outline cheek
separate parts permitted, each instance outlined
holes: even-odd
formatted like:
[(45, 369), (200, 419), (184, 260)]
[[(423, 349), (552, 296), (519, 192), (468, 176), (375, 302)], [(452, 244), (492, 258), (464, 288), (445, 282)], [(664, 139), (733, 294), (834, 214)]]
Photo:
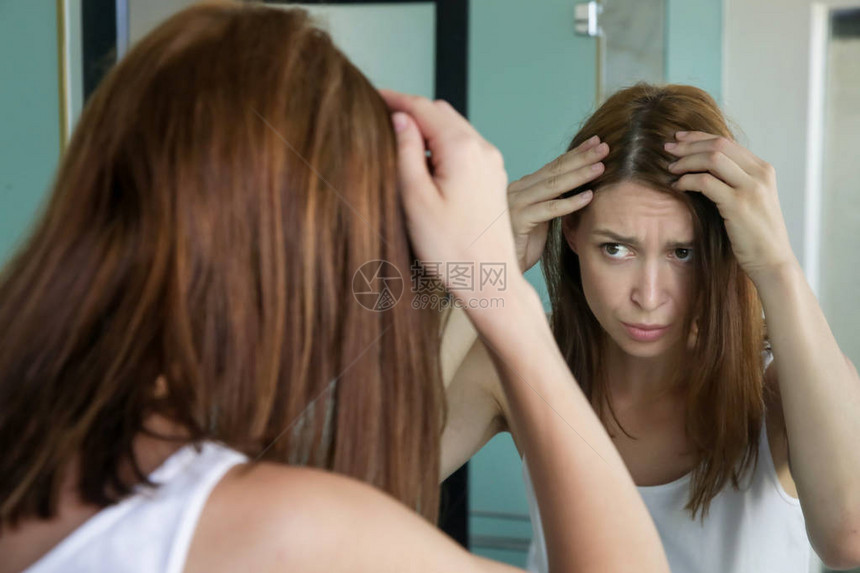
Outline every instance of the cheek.
[(609, 272), (605, 265), (586, 257), (580, 259), (580, 265), (583, 291), (590, 308), (596, 317), (600, 318), (609, 310), (618, 306), (620, 302), (624, 297), (624, 284), (623, 277), (618, 273)]
[(679, 274), (673, 286), (674, 292), (674, 298), (679, 308), (686, 311), (689, 308), (692, 297), (694, 279), (692, 271), (688, 270)]

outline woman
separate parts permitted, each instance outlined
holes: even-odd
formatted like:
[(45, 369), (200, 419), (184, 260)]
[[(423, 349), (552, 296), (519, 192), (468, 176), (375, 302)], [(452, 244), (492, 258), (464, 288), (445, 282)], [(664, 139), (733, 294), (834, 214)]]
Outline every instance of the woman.
[[(384, 99), (302, 12), (220, 2), (180, 12), (139, 42), (108, 76), (87, 105), (65, 155), (42, 220), (0, 280), (0, 572), (113, 571), (510, 571), (514, 568), (470, 555), (435, 529), (439, 442), (445, 416), (438, 352), (439, 315), (401, 303), (384, 312), (368, 312), (353, 297), (352, 277), (364, 262), (383, 259), (404, 270), (419, 260), (516, 263), (510, 225), (498, 225), (471, 244), (488, 223), (475, 204), (504, 209), (506, 178), (499, 155), (448, 105), (388, 92)], [(505, 291), (457, 292), (457, 297), (501, 297), (504, 308), (475, 307), (468, 316), (498, 353), (503, 385), (514, 409), (511, 419), (533, 461), (536, 489), (546, 504), (552, 491), (593, 491), (594, 503), (578, 504), (563, 492), (564, 506), (545, 515), (551, 558), (560, 570), (623, 571), (639, 562), (646, 571), (668, 571), (658, 536), (613, 446), (570, 377), (541, 314), (537, 294), (518, 278)], [(547, 421), (531, 387), (559, 402), (559, 418)], [(533, 336), (535, 348), (519, 348), (511, 323)], [(618, 530), (635, 547), (621, 553), (607, 532)], [(589, 547), (588, 552), (569, 551), (568, 534)], [(590, 440), (587, 448), (563, 420), (569, 420)], [(601, 497), (615, 512), (607, 516), (597, 504)], [(432, 153), (434, 173), (427, 172), (427, 150)]]
[[(638, 85), (614, 94), (585, 122), (565, 155), (509, 187), (509, 202), (521, 268), (526, 270), (541, 258), (552, 305), (551, 328), (567, 363), (619, 450), (659, 530), (673, 571), (809, 571), (809, 541), (827, 565), (840, 568), (860, 565), (860, 454), (852, 441), (860, 430), (860, 382), (854, 367), (840, 351), (792, 252), (778, 202), (774, 169), (735, 142), (714, 100), (695, 87)], [(467, 459), (494, 434), (505, 429), (508, 407), (481, 342), (474, 344), (458, 371), (456, 367), (471, 339), (461, 317), (453, 315), (443, 346), (449, 398), (449, 422), (443, 438), (443, 478)], [(536, 538), (529, 558), (531, 570), (547, 570), (538, 507), (531, 499)], [(531, 458), (521, 450), (526, 484), (530, 490)], [(575, 199), (586, 189), (595, 190), (585, 210)]]

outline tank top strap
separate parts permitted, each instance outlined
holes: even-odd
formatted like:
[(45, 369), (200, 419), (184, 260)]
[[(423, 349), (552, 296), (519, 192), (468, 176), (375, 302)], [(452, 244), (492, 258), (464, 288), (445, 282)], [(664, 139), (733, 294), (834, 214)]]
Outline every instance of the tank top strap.
[(192, 538), (201, 514), (211, 492), (224, 475), (234, 466), (248, 461), (244, 454), (214, 442), (184, 445), (170, 456), (148, 476), (156, 487), (141, 485), (134, 487), (134, 493), (117, 503), (101, 510), (80, 526), (28, 568), (25, 573), (57, 573), (95, 571), (124, 571), (128, 573), (143, 573), (149, 571), (163, 571), (167, 573), (179, 573), (183, 571)]
[[(235, 466), (247, 462), (248, 458), (243, 454), (214, 442), (206, 442), (198, 454), (196, 463), (193, 459), (186, 462), (185, 470), (190, 469), (192, 479), (185, 478), (189, 486), (187, 490), (188, 495), (167, 560), (166, 573), (182, 573), (193, 536), (205, 505), (212, 491), (227, 472)], [(156, 479), (160, 476), (152, 476)]]

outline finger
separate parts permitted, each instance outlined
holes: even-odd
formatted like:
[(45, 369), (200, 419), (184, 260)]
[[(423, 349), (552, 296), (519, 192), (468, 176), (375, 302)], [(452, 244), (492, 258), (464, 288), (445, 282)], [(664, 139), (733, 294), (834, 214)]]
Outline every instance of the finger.
[(593, 198), (593, 190), (587, 190), (567, 198), (541, 202), (523, 211), (523, 220), (533, 225), (549, 221), (555, 218), (565, 216), (583, 208), (589, 204)]
[(605, 158), (609, 151), (608, 144), (600, 142), (598, 137), (594, 136), (576, 148), (558, 157), (537, 171), (520, 179), (512, 185), (512, 191), (518, 191), (526, 189), (540, 182), (598, 162)]
[(676, 155), (687, 155), (707, 151), (720, 151), (732, 159), (745, 171), (751, 175), (761, 168), (763, 161), (741, 145), (729, 138), (701, 132), (682, 132), (675, 133), (677, 141), (675, 146), (666, 146), (667, 151)]
[(391, 110), (405, 112), (414, 120), (421, 132), (431, 145), (431, 151), (434, 142), (451, 134), (466, 132), (477, 136), (477, 133), (468, 121), (464, 118), (449, 104), (441, 100), (435, 102), (423, 97), (383, 89), (379, 91)]
[(752, 180), (751, 176), (747, 173), (736, 163), (722, 152), (716, 151), (708, 151), (685, 156), (668, 166), (669, 172), (677, 174), (696, 172), (708, 172), (737, 190), (749, 184)]
[(559, 198), (560, 195), (580, 187), (600, 176), (605, 170), (605, 166), (602, 161), (581, 167), (573, 171), (564, 172), (557, 175), (551, 175), (547, 178), (519, 191), (513, 200), (522, 205), (531, 205)]
[(678, 141), (687, 141), (691, 142), (696, 141), (700, 141), (714, 139), (721, 136), (714, 134), (698, 131), (676, 131), (675, 136)]
[(425, 205), (437, 198), (439, 193), (428, 168), (423, 137), (413, 119), (404, 112), (395, 112), (392, 117), (397, 139), (398, 152), (397, 165), (398, 180), (406, 205), (414, 204)]
[(703, 194), (716, 204), (721, 210), (726, 207), (731, 205), (734, 200), (734, 190), (721, 180), (708, 173), (688, 173), (679, 178), (672, 186), (678, 190), (699, 192)]
[[(591, 149), (598, 147), (601, 143), (599, 136), (595, 135), (581, 143), (573, 149), (569, 150), (560, 156), (553, 162), (547, 165), (558, 164), (558, 167), (563, 168), (569, 164), (571, 160), (580, 156), (585, 152)], [(608, 152), (608, 145), (604, 143), (603, 148), (598, 152), (601, 153)]]
[(383, 90), (382, 94), (393, 110), (406, 112), (415, 123), (426, 143), (432, 168), (433, 177), (437, 180), (444, 179), (461, 169), (466, 169), (472, 164), (475, 153), (492, 147), (452, 106), (443, 100), (431, 101), (425, 98)]
[(380, 89), (379, 91), (383, 98), (391, 109), (403, 111), (410, 113), (411, 106), (413, 106), (417, 103), (428, 103), (438, 108), (440, 112), (459, 124), (466, 129), (477, 132), (466, 118), (455, 109), (448, 101), (441, 99), (430, 100), (426, 98), (385, 89)]

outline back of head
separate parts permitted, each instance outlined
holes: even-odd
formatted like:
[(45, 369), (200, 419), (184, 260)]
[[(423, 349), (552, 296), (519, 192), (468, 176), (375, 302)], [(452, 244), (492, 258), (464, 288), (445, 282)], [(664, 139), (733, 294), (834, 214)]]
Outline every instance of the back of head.
[[(387, 107), (372, 85), (301, 12), (219, 1), (179, 12), (140, 41), (104, 80), (86, 106), (63, 160), (42, 218), (0, 278), (0, 452), (0, 526), (28, 517), (53, 515), (62, 473), (79, 456), (82, 500), (105, 505), (118, 499), (145, 477), (135, 462), (131, 445), (151, 413), (166, 416), (187, 430), (183, 439), (220, 441), (257, 459), (329, 468), (375, 484), (434, 520), (437, 507), (439, 435), (444, 416), (438, 360), (438, 312), (399, 304), (381, 313), (363, 308), (352, 294), (353, 275), (364, 262), (382, 259), (405, 271), (414, 262), (395, 182), (395, 140)], [(131, 480), (118, 470), (126, 462), (135, 469)]]
[[(596, 134), (610, 147), (602, 176), (569, 194), (579, 193), (589, 187), (599, 194), (602, 188), (629, 180), (671, 195), (686, 205), (692, 214), (695, 233), (695, 274), (691, 310), (686, 329), (695, 333), (694, 344), (679, 372), (690, 373), (685, 381), (687, 397), (686, 430), (701, 460), (695, 471), (689, 508), (694, 515), (700, 507), (705, 515), (709, 502), (727, 482), (733, 482), (755, 457), (762, 417), (761, 356), (764, 333), (761, 305), (753, 285), (736, 260), (723, 221), (715, 204), (700, 193), (679, 191), (670, 186), (679, 178), (667, 169), (677, 158), (664, 149), (664, 143), (674, 141), (677, 131), (699, 131), (728, 138), (733, 137), (716, 102), (706, 92), (691, 86), (638, 84), (613, 94), (583, 125), (570, 144), (570, 151)], [(606, 394), (602, 363), (603, 330), (590, 310), (582, 288), (579, 261), (564, 239), (561, 218), (552, 221), (546, 247), (541, 263), (553, 307), (552, 324), (555, 337), (574, 375), (602, 417)], [(584, 210), (569, 216), (578, 218)]]

